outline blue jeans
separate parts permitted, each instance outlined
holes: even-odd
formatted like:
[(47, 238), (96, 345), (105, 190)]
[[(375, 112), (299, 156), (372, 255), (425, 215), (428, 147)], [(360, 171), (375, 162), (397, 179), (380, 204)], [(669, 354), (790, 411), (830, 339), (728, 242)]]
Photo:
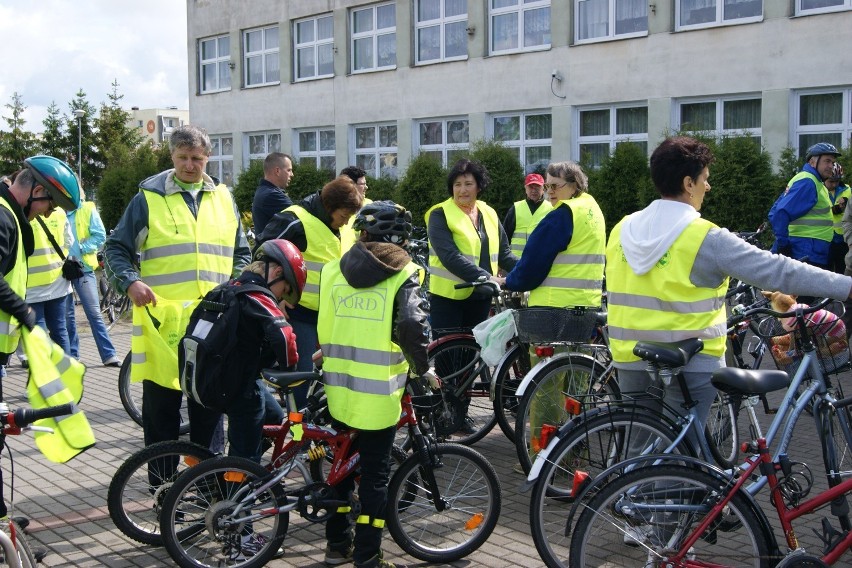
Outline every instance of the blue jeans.
[[(72, 296), (70, 295), (43, 302), (29, 303), (36, 315), (37, 324), (46, 330), (53, 342), (60, 346), (66, 354), (70, 354), (70, 346), (68, 333), (66, 323), (66, 300)], [(72, 318), (68, 323), (75, 328), (75, 322)]]
[[(100, 310), (97, 283), (94, 273), (87, 272), (80, 278), (72, 281), (72, 285), (78, 296), (82, 305), (88, 321), (102, 362), (116, 356), (116, 352), (102, 318)], [(79, 339), (74, 321), (74, 306), (73, 295), (68, 295), (67, 300), (67, 316), (70, 351), (71, 356), (79, 359)]]
[(227, 406), (229, 452), (230, 456), (242, 457), (260, 463), (262, 430), (264, 424), (281, 424), (284, 419), (284, 412), (277, 400), (267, 388), (262, 380), (258, 379), (250, 385)]

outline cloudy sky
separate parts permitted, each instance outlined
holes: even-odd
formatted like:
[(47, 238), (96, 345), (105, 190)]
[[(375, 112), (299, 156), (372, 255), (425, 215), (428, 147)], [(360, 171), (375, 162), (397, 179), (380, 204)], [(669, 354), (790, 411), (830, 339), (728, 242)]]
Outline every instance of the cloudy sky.
[[(145, 0), (139, 3), (120, 0), (0, 0), (0, 67), (0, 115), (8, 118), (12, 93), (20, 93), (25, 107), (25, 129), (35, 132), (42, 130), (47, 107), (55, 101), (63, 115), (70, 115), (68, 104), (81, 88), (86, 94), (88, 102), (96, 108), (106, 101), (113, 81), (118, 80), (123, 107), (157, 108), (176, 106), (181, 109), (188, 109), (188, 96), (185, 0)], [(6, 123), (0, 121), (0, 127), (5, 129)]]

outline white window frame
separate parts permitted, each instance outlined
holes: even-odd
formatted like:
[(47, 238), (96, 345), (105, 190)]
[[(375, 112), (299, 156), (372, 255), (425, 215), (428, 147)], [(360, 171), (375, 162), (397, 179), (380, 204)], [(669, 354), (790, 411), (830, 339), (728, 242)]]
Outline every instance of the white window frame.
[[(271, 81), (267, 79), (267, 69), (266, 62), (268, 58), (273, 58), (278, 59), (280, 56), (280, 45), (281, 37), (279, 25), (272, 25), (244, 30), (242, 34), (243, 44), (243, 79), (245, 88), (253, 88), (280, 84), (281, 69), (280, 60), (278, 70), (279, 78)], [(263, 74), (263, 78), (259, 83), (249, 84), (249, 59), (260, 57)], [(248, 34), (261, 31), (263, 45), (260, 50), (249, 52), (247, 48), (248, 40)], [(274, 29), (278, 31), (278, 46), (273, 48), (266, 48), (267, 35), (267, 31)]]
[[(419, 21), (419, 9), (420, 5), (423, 0), (416, 0), (414, 8), (415, 27), (414, 48), (416, 65), (424, 65), (452, 61), (464, 60), (468, 59), (467, 46), (465, 42), (465, 54), (460, 56), (446, 56), (446, 27), (449, 25), (456, 25), (462, 22), (466, 24), (468, 19), (468, 13), (452, 16), (445, 16), (445, 0), (439, 0), (440, 6), (440, 13), (439, 18)], [(439, 38), (439, 56), (435, 58), (423, 60), (420, 59), (420, 38), (421, 32), (434, 27), (438, 27), (440, 31)]]
[[(578, 160), (582, 159), (581, 150), (582, 146), (594, 144), (608, 144), (610, 156), (618, 144), (628, 142), (645, 143), (647, 149), (648, 139), (647, 124), (645, 133), (633, 133), (621, 134), (617, 132), (617, 114), (619, 110), (639, 108), (649, 109), (646, 101), (635, 101), (609, 105), (593, 105), (574, 108), (574, 131), (573, 154)], [(604, 135), (589, 135), (583, 136), (581, 132), (583, 112), (595, 112), (604, 110), (609, 112), (609, 133)]]
[[(222, 35), (205, 38), (198, 40), (198, 92), (201, 94), (209, 94), (218, 92), (229, 91), (231, 88), (231, 70), (230, 37), (227, 33)], [(216, 65), (216, 88), (205, 89), (204, 78), (204, 68), (209, 65)], [(212, 41), (216, 47), (216, 55), (208, 59), (203, 59), (203, 44)], [(228, 85), (223, 87), (220, 82), (220, 67), (224, 65), (228, 75)], [(224, 54), (219, 53), (220, 40), (226, 37), (229, 41), (229, 51)]]
[[(317, 170), (323, 169), (322, 164), (322, 159), (330, 157), (336, 159), (336, 134), (334, 126), (328, 126), (326, 127), (308, 128), (295, 130), (294, 135), (293, 148), (295, 148), (295, 159), (298, 164), (307, 159), (313, 159)], [(335, 135), (335, 146), (330, 150), (322, 150), (320, 144), (322, 132), (330, 132)], [(316, 141), (316, 150), (306, 150), (301, 147), (301, 140), (300, 135), (306, 133), (313, 133)], [(337, 172), (335, 159), (335, 164), (331, 169)]]
[[(223, 171), (225, 163), (230, 162), (231, 180), (231, 185), (228, 187), (233, 187), (234, 181), (233, 146), (233, 136), (229, 134), (225, 135), (211, 135), (210, 138), (214, 150), (209, 157), (207, 169), (209, 174), (212, 169), (217, 170), (212, 174), (223, 183), (228, 185), (225, 181)], [(224, 147), (223, 141), (230, 140), (230, 144), (231, 154), (224, 154), (222, 151)], [(213, 153), (218, 149), (218, 153)]]
[[(430, 153), (441, 152), (441, 162), (444, 167), (448, 166), (448, 152), (457, 151), (469, 150), (470, 146), (469, 127), (469, 120), (468, 116), (458, 116), (449, 118), (438, 118), (422, 119), (415, 122), (413, 133), (413, 147), (420, 153), (428, 152)], [(441, 133), (442, 139), (440, 143), (436, 144), (421, 144), (420, 139), (420, 129), (422, 125), (427, 123), (441, 123)], [(467, 142), (447, 142), (449, 123), (461, 121), (466, 122), (465, 126)]]
[[(350, 69), (352, 74), (366, 73), (385, 70), (396, 69), (397, 65), (396, 32), (396, 5), (393, 1), (366, 7), (361, 7), (353, 8), (350, 13)], [(372, 39), (373, 58), (371, 63), (373, 66), (361, 69), (356, 69), (356, 40)], [(393, 35), (394, 39), (394, 63), (390, 65), (379, 66), (378, 61), (379, 55), (378, 42), (379, 36)], [(385, 28), (377, 29), (377, 10), (386, 6), (394, 6), (394, 26)], [(359, 12), (364, 12), (371, 11), (372, 15), (372, 29), (368, 31), (355, 33), (355, 14)]]
[(681, 25), (681, 5), (683, 0), (675, 0), (675, 31), (683, 31), (728, 25), (735, 25), (759, 22), (763, 21), (763, 4), (761, 4), (761, 12), (758, 16), (724, 19), (724, 0), (715, 0), (716, 4), (716, 16), (714, 21), (688, 25)]
[(842, 0), (842, 4), (836, 6), (822, 7), (818, 7), (809, 9), (803, 8), (803, 3), (808, 0), (796, 0), (795, 5), (795, 15), (800, 16), (811, 15), (843, 11), (852, 9), (852, 0)]
[[(829, 134), (840, 134), (841, 147), (847, 145), (852, 135), (852, 87), (843, 87), (841, 88), (831, 88), (796, 91), (792, 103), (792, 115), (791, 119), (793, 144), (797, 149), (799, 155), (803, 155), (806, 148), (800, 148), (800, 135)], [(809, 125), (801, 125), (801, 97), (811, 95), (836, 94), (842, 94), (841, 100), (842, 108), (840, 123)]]
[(712, 130), (700, 132), (708, 132), (719, 138), (727, 136), (740, 136), (744, 134), (760, 139), (762, 142), (762, 119), (760, 127), (729, 129), (724, 129), (724, 103), (733, 101), (744, 100), (760, 100), (762, 105), (762, 98), (760, 93), (745, 93), (730, 96), (716, 97), (705, 97), (677, 99), (674, 106), (674, 114), (672, 123), (677, 130), (683, 130), (683, 126), (681, 122), (681, 105), (688, 104), (715, 103), (716, 107), (715, 111), (716, 115), (715, 118), (716, 128)]
[[(393, 153), (395, 157), (393, 166), (387, 165), (388, 168), (393, 168), (393, 172), (388, 176), (394, 178), (398, 177), (397, 167), (399, 155), (398, 141), (399, 129), (396, 122), (384, 122), (379, 123), (351, 125), (349, 131), (350, 141), (350, 163), (358, 166), (358, 156), (374, 156), (374, 166), (372, 170), (364, 168), (369, 176), (376, 178), (382, 177), (382, 162), (384, 157)], [(356, 148), (356, 131), (363, 128), (374, 128), (374, 134), (375, 146), (371, 148)], [(396, 128), (396, 146), (381, 146), (379, 128), (390, 126)]]
[[(489, 116), (488, 129), (488, 134), (490, 139), (495, 139), (495, 120), (502, 118), (519, 118), (519, 140), (501, 140), (500, 143), (509, 148), (518, 148), (518, 153), (519, 159), (524, 169), (525, 174), (531, 173), (535, 170), (526, 161), (527, 149), (534, 148), (550, 148), (550, 158), (552, 161), (553, 153), (553, 137), (552, 124), (553, 116), (551, 111), (543, 109), (541, 110), (535, 110), (519, 112), (510, 112), (494, 113)], [(529, 116), (549, 115), (551, 118), (551, 138), (534, 139), (526, 137), (526, 123)]]
[(582, 44), (591, 43), (615, 39), (619, 39), (637, 37), (643, 37), (648, 35), (647, 1), (641, 0), (641, 4), (646, 7), (645, 22), (645, 30), (617, 34), (615, 30), (616, 26), (616, 4), (619, 0), (607, 0), (608, 4), (607, 34), (581, 39), (580, 3), (581, 4), (590, 0), (573, 0), (574, 4), (574, 32), (575, 44)]
[[(293, 26), (293, 40), (294, 44), (293, 57), (293, 61), (294, 79), (296, 82), (315, 79), (334, 77), (333, 64), (333, 47), (334, 43), (333, 26), (333, 18), (332, 14), (324, 14), (308, 18), (294, 21)], [(300, 76), (299, 68), (299, 52), (308, 49), (313, 49), (315, 74), (311, 75)], [(320, 49), (327, 46), (331, 46), (332, 50), (332, 69), (331, 73), (321, 74), (319, 72)], [(312, 21), (313, 29), (313, 40), (300, 43), (298, 43), (298, 26)], [(328, 38), (318, 39), (319, 20), (327, 18), (332, 20), (332, 36)]]
[[(494, 8), (493, 0), (488, 0), (488, 19), (489, 25), (488, 44), (489, 48), (488, 51), (490, 55), (499, 55), (523, 52), (539, 51), (550, 49), (552, 42), (552, 14), (550, 19), (551, 27), (550, 31), (551, 41), (543, 44), (533, 46), (525, 47), (524, 34), (524, 19), (526, 12), (543, 8), (551, 9), (551, 0), (540, 0), (536, 1), (522, 0), (516, 0), (516, 4), (512, 6), (498, 8)], [(494, 47), (494, 22), (495, 18), (513, 13), (517, 14), (518, 22), (518, 46), (514, 48), (496, 50)]]
[[(244, 147), (244, 164), (247, 166), (253, 160), (264, 160), (269, 153), (282, 151), (282, 139), (281, 132), (276, 130), (270, 131), (248, 132), (243, 135)], [(252, 137), (258, 136), (263, 136), (262, 148), (258, 151), (251, 147), (250, 141)], [(274, 143), (277, 136), (277, 147)]]

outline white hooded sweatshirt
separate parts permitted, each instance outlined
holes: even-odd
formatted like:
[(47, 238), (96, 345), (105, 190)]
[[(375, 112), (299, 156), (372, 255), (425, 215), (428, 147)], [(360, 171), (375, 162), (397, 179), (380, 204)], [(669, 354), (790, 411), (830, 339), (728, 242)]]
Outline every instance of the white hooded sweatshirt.
[(662, 257), (670, 248), (676, 239), (690, 223), (701, 215), (693, 206), (678, 201), (657, 199), (646, 208), (628, 216), (622, 225), (621, 242), (626, 260), (635, 274), (640, 275), (647, 273)]

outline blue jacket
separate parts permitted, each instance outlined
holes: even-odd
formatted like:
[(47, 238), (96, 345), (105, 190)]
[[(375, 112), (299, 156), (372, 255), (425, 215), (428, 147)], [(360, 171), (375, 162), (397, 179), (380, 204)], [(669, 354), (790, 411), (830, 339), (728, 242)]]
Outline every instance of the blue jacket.
[(529, 291), (535, 289), (545, 280), (557, 255), (568, 247), (573, 234), (573, 215), (569, 205), (568, 207), (557, 207), (547, 214), (531, 233), (524, 249), (524, 254), (506, 278), (505, 288), (514, 291)]
[[(801, 259), (807, 257), (807, 261), (812, 264), (824, 265), (828, 264), (830, 242), (817, 239), (789, 236), (788, 230), (790, 222), (804, 215), (812, 209), (818, 200), (815, 186), (812, 180), (804, 178), (799, 180), (787, 188), (775, 202), (769, 212), (769, 220), (774, 232), (776, 239), (771, 250), (777, 253), (779, 249), (788, 246), (792, 247), (792, 258)], [(809, 165), (805, 164), (802, 170), (822, 179), (819, 173)]]
[(255, 235), (260, 235), (263, 231), (266, 225), (274, 215), (281, 212), (294, 203), (286, 192), (265, 179), (262, 179), (254, 195), (252, 207), (252, 219)]

